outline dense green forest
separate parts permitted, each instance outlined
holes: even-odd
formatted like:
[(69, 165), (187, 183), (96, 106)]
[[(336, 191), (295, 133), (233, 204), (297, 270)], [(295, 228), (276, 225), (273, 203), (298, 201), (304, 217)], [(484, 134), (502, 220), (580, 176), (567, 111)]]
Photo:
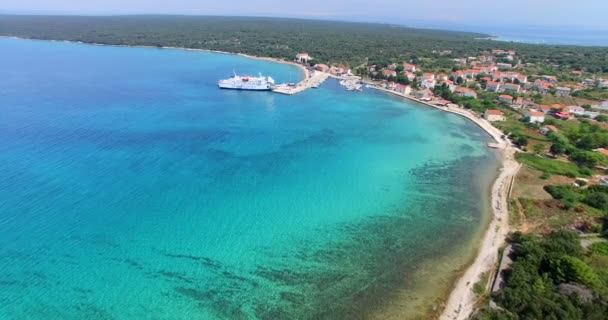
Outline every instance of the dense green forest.
[(552, 319), (569, 320), (581, 319), (594, 320), (606, 319), (608, 312), (608, 242), (595, 243), (585, 250), (581, 245), (581, 240), (577, 234), (570, 232), (558, 231), (542, 237), (517, 233), (512, 235), (510, 241), (514, 245), (513, 264), (507, 275), (507, 286), (492, 296), (498, 305), (493, 308), (485, 307), (474, 318), (480, 320)]
[[(389, 63), (410, 61), (424, 66), (431, 65), (453, 66), (452, 58), (472, 56), (494, 48), (518, 50), (518, 57), (525, 63), (541, 63), (560, 68), (581, 69), (591, 72), (608, 72), (608, 48), (536, 45), (479, 40), (489, 35), (472, 33), (410, 28), (395, 25), (270, 18), (189, 16), (106, 16), (102, 17), (80, 16), (24, 16), (0, 15), (0, 35), (39, 39), (67, 40), (107, 44), (161, 46), (171, 46), (208, 49), (289, 59), (299, 52), (307, 52), (314, 57), (316, 62), (348, 65), (352, 67), (374, 63), (385, 65)], [(442, 56), (432, 53), (436, 50), (452, 50), (451, 54)]]

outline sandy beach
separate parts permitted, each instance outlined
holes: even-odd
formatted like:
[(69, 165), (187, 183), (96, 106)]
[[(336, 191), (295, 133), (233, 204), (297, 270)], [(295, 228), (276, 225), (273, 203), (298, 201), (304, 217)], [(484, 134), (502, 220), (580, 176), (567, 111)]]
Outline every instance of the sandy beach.
[(503, 133), (488, 122), (465, 109), (458, 107), (440, 107), (424, 101), (392, 91), (380, 88), (376, 89), (398, 95), (434, 108), (457, 114), (470, 120), (490, 135), (497, 143), (498, 154), (502, 165), (492, 187), (491, 194), (492, 217), (478, 249), (475, 259), (458, 280), (452, 290), (442, 312), (439, 319), (444, 320), (467, 320), (475, 309), (477, 297), (472, 288), (475, 283), (479, 281), (481, 276), (495, 267), (499, 260), (498, 249), (503, 246), (509, 231), (509, 216), (508, 203), (509, 192), (513, 179), (519, 170), (520, 166), (516, 161), (514, 157), (516, 150), (510, 143), (502, 138)]

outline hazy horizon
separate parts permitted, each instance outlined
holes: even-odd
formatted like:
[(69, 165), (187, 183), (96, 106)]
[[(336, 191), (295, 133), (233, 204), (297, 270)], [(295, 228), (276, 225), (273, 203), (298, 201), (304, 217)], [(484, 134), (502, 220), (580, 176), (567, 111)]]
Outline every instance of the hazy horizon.
[(198, 2), (191, 0), (178, 0), (169, 2), (137, 0), (124, 1), (116, 0), (79, 2), (74, 0), (22, 0), (18, 3), (0, 4), (0, 14), (61, 15), (145, 15), (149, 14), (172, 15), (248, 16), (257, 17), (292, 18), (330, 20), (395, 24), (427, 28), (446, 28), (473, 31), (478, 28), (481, 33), (486, 29), (509, 27), (542, 28), (552, 27), (565, 28), (582, 27), (586, 30), (608, 30), (608, 27), (604, 21), (604, 13), (608, 11), (608, 4), (590, 0), (581, 0), (576, 7), (563, 0), (546, 1), (542, 0), (531, 3), (524, 0), (514, 0), (508, 3), (498, 3), (489, 8), (481, 0), (464, 0), (457, 3), (446, 1), (436, 1), (432, 3), (421, 3), (410, 1), (379, 0), (371, 4), (367, 1), (357, 0), (348, 1), (342, 0), (327, 1), (317, 0), (310, 0), (303, 6), (286, 6), (279, 0), (245, 1), (241, 0), (233, 0), (230, 4)]

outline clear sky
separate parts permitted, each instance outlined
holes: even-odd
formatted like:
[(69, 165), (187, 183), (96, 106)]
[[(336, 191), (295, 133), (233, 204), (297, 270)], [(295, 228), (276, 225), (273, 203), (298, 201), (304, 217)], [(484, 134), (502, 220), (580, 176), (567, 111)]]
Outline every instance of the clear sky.
[(500, 1), (478, 0), (313, 0), (298, 1), (278, 0), (229, 0), (225, 1), (209, 0), (1, 0), (0, 5), (0, 12), (9, 13), (61, 14), (150, 14), (234, 15), (293, 17), (395, 23), (422, 26), (438, 26), (463, 25), (476, 26), (491, 25), (510, 26), (514, 25), (539, 26), (576, 26), (602, 30), (608, 30), (608, 0), (520, 0)]

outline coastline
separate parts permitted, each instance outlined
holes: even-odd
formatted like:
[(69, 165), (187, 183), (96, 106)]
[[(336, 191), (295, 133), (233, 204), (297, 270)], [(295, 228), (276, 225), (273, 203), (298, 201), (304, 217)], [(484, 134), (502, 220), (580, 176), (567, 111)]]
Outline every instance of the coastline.
[(515, 159), (516, 148), (512, 147), (510, 143), (502, 138), (503, 133), (484, 119), (478, 117), (465, 109), (450, 107), (440, 107), (407, 95), (385, 89), (373, 87), (374, 89), (397, 95), (434, 108), (456, 114), (466, 118), (473, 122), (488, 134), (497, 142), (499, 159), (501, 163), (497, 176), (492, 186), (490, 198), (492, 210), (491, 219), (482, 237), (481, 242), (474, 259), (465, 269), (450, 291), (449, 296), (444, 305), (439, 320), (467, 320), (475, 310), (475, 306), (477, 302), (477, 297), (472, 288), (475, 283), (479, 281), (482, 275), (495, 267), (499, 260), (498, 249), (502, 247), (510, 230), (508, 205), (509, 199), (509, 192), (514, 178), (521, 166)]
[(223, 51), (203, 49), (180, 47), (164, 46), (160, 47), (156, 46), (128, 45), (106, 44), (90, 42), (86, 42), (67, 40), (54, 40), (30, 38), (26, 38), (11, 36), (4, 36), (0, 35), (0, 38), (41, 41), (62, 42), (78, 44), (101, 46), (135, 48), (161, 49), (176, 50), (192, 51), (222, 54), (231, 55), (235, 55), (247, 58), (272, 62), (286, 64), (298, 67), (302, 71), (304, 79), (310, 78), (309, 70), (302, 65), (292, 61), (288, 61), (276, 58), (255, 56), (241, 53), (234, 53)]
[[(443, 311), (439, 319), (452, 319), (457, 320), (466, 319), (474, 312), (477, 299), (471, 288), (480, 278), (482, 274), (492, 269), (499, 260), (498, 249), (504, 244), (509, 230), (508, 207), (508, 193), (513, 178), (519, 169), (519, 164), (515, 161), (514, 156), (516, 149), (502, 138), (503, 133), (485, 120), (462, 108), (446, 107), (440, 107), (424, 101), (389, 90), (374, 87), (373, 89), (383, 91), (441, 110), (453, 113), (469, 119), (487, 133), (497, 142), (501, 164), (496, 178), (492, 187), (490, 199), (493, 213), (486, 230), (479, 231), (482, 235), (481, 242), (472, 262), (464, 267), (464, 272), (453, 285), (448, 298), (442, 307)], [(9, 38), (25, 40), (36, 40), (119, 47), (183, 50), (236, 55), (248, 58), (293, 65), (301, 69), (306, 80), (310, 77), (309, 71), (303, 66), (294, 62), (268, 57), (261, 57), (244, 54), (193, 48), (119, 45), (92, 43), (64, 40), (49, 40), (4, 36), (0, 36), (0, 38)]]

